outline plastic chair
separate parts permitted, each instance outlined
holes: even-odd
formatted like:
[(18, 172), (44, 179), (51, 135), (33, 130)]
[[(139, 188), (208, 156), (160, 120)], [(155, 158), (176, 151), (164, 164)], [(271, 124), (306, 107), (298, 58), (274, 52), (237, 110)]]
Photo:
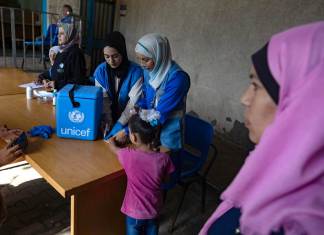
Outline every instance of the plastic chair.
[[(181, 170), (180, 177), (178, 181), (178, 185), (182, 186), (183, 190), (181, 198), (177, 208), (176, 213), (172, 221), (169, 231), (172, 232), (183, 203), (186, 193), (190, 185), (195, 182), (200, 182), (202, 191), (201, 198), (201, 209), (204, 213), (205, 205), (206, 183), (206, 178), (218, 153), (216, 147), (212, 143), (214, 134), (213, 128), (211, 124), (199, 118), (186, 114), (185, 119), (184, 148), (180, 151), (179, 156), (181, 159)], [(210, 160), (206, 166), (210, 147), (214, 150)]]
[[(46, 69), (46, 65), (45, 62), (48, 61), (49, 61), (48, 53), (51, 46), (55, 46), (58, 45), (58, 28), (57, 24), (50, 24), (47, 29), (46, 35), (45, 36), (42, 41), (42, 36), (36, 38), (36, 40), (32, 41), (25, 41), (24, 43), (26, 46), (25, 51), (26, 49), (34, 44), (35, 47), (40, 48), (42, 45), (43, 42), (44, 48), (44, 53), (41, 58), (40, 60), (41, 62), (43, 56), (44, 65), (44, 69)], [(24, 60), (23, 58), (21, 67), (23, 70), (24, 64)]]

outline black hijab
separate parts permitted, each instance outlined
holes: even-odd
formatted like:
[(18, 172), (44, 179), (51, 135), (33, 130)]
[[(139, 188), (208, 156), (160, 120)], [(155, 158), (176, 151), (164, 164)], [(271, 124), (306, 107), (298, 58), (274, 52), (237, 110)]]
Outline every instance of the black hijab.
[(268, 42), (266, 45), (251, 56), (252, 57), (252, 61), (257, 74), (260, 80), (271, 97), (276, 104), (278, 104), (279, 96), (279, 90), (280, 88), (278, 84), (272, 75), (272, 74), (268, 65), (267, 52), (268, 46)]
[(104, 47), (108, 46), (113, 48), (117, 50), (122, 56), (122, 62), (118, 68), (111, 68), (108, 64), (107, 69), (108, 67), (108, 72), (112, 72), (113, 77), (117, 76), (123, 80), (126, 75), (127, 75), (128, 71), (129, 61), (128, 59), (126, 45), (124, 36), (118, 31), (114, 31), (106, 36), (106, 41), (105, 39)]
[[(118, 68), (111, 68), (108, 63), (106, 63), (107, 73), (108, 73), (110, 78), (108, 82), (112, 88), (111, 90), (112, 96), (112, 103), (111, 107), (112, 111), (112, 118), (114, 123), (116, 123), (121, 114), (123, 110), (123, 109), (119, 103), (118, 100), (120, 89), (124, 80), (128, 73), (129, 63), (126, 46), (125, 39), (123, 35), (119, 32), (115, 31), (107, 35), (105, 42), (104, 47), (108, 46), (113, 48), (117, 50), (122, 56), (122, 61)], [(115, 91), (114, 86), (115, 88), (115, 79), (113, 79), (117, 76), (120, 80), (118, 88), (118, 91)]]

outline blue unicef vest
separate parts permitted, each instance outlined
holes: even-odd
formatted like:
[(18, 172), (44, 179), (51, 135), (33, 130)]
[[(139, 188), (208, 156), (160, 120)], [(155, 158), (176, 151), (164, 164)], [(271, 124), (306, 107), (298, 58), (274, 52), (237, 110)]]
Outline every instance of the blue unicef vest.
[[(135, 63), (130, 61), (130, 63), (127, 76), (123, 82), (120, 89), (118, 100), (119, 103), (123, 109), (125, 108), (129, 99), (128, 95), (133, 86), (138, 80), (142, 75), (142, 70), (140, 66)], [(108, 95), (112, 98), (112, 93), (111, 89), (115, 89), (111, 87), (110, 88), (108, 81), (110, 78), (106, 70), (106, 62), (102, 62), (97, 68), (94, 74), (95, 77), (97, 81), (101, 86), (107, 90)]]
[[(166, 121), (163, 125), (161, 132), (160, 139), (162, 145), (174, 151), (181, 149), (183, 147), (184, 125), (184, 116), (186, 112), (186, 95), (184, 98), (183, 105), (172, 111)], [(166, 85), (171, 78), (179, 71), (183, 71), (180, 66), (173, 62), (167, 74), (167, 77), (156, 91), (155, 96), (149, 108), (156, 108), (159, 101), (160, 97), (164, 94)]]

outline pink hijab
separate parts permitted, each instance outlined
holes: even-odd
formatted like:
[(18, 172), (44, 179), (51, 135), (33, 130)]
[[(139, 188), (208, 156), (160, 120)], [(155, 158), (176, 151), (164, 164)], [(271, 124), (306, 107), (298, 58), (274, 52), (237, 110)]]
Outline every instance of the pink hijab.
[(275, 118), (272, 124), (265, 130), (260, 142), (250, 154), (237, 176), (221, 196), (223, 201), (202, 229), (200, 235), (206, 234), (210, 226), (224, 213), (232, 207), (240, 208), (242, 213), (240, 220), (240, 232), (245, 235), (267, 235), (284, 227), (285, 235), (317, 235), (324, 232), (324, 95), (324, 21), (319, 22), (293, 28), (287, 31), (273, 36), (269, 42), (268, 51), (268, 64), (273, 76), (280, 86), (279, 101)]

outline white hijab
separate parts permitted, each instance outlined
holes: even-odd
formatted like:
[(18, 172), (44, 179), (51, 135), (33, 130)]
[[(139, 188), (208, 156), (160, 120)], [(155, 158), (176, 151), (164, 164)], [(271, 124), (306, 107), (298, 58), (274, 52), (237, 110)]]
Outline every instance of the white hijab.
[(149, 84), (156, 90), (161, 84), (165, 79), (168, 72), (171, 66), (172, 59), (170, 46), (167, 38), (156, 33), (151, 33), (153, 34), (148, 34), (139, 39), (137, 43), (135, 48), (135, 52), (150, 58), (154, 61), (155, 65), (152, 71), (149, 72)]

